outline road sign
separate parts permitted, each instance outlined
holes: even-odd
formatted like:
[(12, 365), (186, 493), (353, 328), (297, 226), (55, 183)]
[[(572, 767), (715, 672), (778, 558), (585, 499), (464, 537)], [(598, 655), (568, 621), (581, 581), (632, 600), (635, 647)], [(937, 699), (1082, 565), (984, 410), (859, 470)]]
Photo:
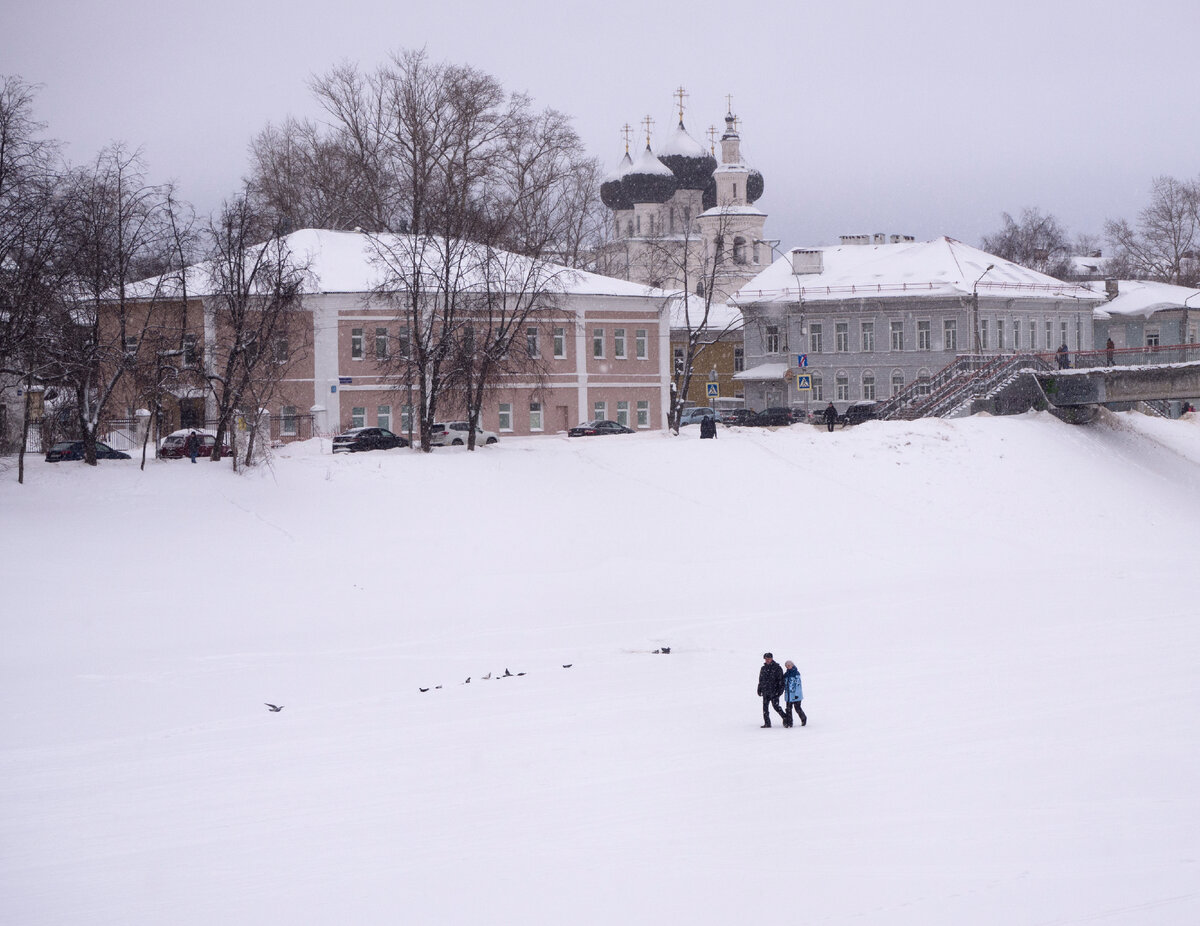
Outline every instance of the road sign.
[(796, 389), (799, 391), (811, 391), (811, 374), (804, 374), (796, 373)]
[(706, 383), (706, 397), (711, 398), (719, 398), (719, 383), (715, 382)]
[(807, 368), (807, 354), (797, 354), (797, 366), (801, 368)]

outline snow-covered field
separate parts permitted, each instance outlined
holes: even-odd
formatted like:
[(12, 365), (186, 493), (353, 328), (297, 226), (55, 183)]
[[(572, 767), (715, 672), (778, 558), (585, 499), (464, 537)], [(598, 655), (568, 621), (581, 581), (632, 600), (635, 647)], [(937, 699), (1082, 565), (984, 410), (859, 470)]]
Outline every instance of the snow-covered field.
[[(428, 456), (400, 451), (332, 457), (319, 441), (284, 449), (271, 466), (240, 477), (209, 463), (30, 464), (25, 487), (0, 472), (3, 638), (0, 650), (0, 923), (23, 924), (742, 923), (760, 919), (803, 924), (1189, 924), (1200, 922), (1200, 420), (1162, 421), (1124, 413), (1078, 429), (1037, 413), (1019, 417), (867, 424), (853, 430), (722, 431), (717, 442), (655, 434), (589, 439), (509, 439), (473, 454), (449, 448)], [(755, 687), (763, 650), (796, 660), (804, 676), (808, 727), (762, 729)]]

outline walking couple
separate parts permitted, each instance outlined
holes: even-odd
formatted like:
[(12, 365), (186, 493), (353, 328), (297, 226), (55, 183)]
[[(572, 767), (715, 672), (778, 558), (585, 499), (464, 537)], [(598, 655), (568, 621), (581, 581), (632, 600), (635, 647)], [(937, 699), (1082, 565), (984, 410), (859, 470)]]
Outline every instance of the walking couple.
[[(760, 670), (758, 693), (762, 698), (763, 710), (763, 729), (772, 727), (769, 708), (773, 708), (782, 720), (784, 727), (793, 727), (793, 708), (799, 717), (801, 726), (806, 726), (807, 718), (801, 706), (803, 696), (801, 676), (791, 659), (785, 662), (786, 670), (774, 661), (772, 653), (768, 652), (763, 654), (764, 664)], [(786, 695), (786, 715), (779, 703), (779, 697)]]

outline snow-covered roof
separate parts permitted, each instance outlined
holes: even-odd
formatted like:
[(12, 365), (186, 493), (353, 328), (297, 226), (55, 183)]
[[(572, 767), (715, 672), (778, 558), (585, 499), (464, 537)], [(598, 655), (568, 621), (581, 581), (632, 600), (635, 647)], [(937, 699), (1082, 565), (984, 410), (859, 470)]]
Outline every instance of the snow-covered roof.
[(689, 135), (681, 122), (674, 132), (660, 148), (659, 156), (679, 155), (687, 157), (702, 158), (711, 154), (706, 148)]
[(619, 180), (627, 173), (631, 171), (633, 167), (632, 160), (627, 150), (621, 160), (615, 168), (604, 178), (604, 182)]
[[(303, 291), (307, 294), (332, 293), (366, 293), (376, 290), (388, 278), (387, 261), (408, 266), (420, 265), (433, 283), (443, 256), (439, 242), (410, 235), (376, 234), (303, 228), (281, 239), (286, 252), (290, 254), (296, 266), (304, 268)], [(464, 263), (463, 288), (481, 285), (483, 273), (470, 271), (471, 265), (483, 266), (485, 258), (491, 258), (491, 267), (504, 267), (502, 275), (492, 271), (493, 280), (501, 278), (514, 281), (514, 289), (528, 278), (539, 289), (573, 295), (667, 298), (669, 293), (643, 285), (543, 261), (536, 269), (528, 258), (476, 245), (466, 245), (475, 252)], [(212, 264), (206, 262), (188, 267), (188, 296), (208, 296), (217, 293), (219, 282), (214, 276)], [(143, 281), (130, 287), (133, 298), (154, 295), (169, 298), (180, 294), (179, 281), (168, 276)]]
[(746, 205), (728, 205), (713, 207), (700, 214), (700, 217), (741, 215), (748, 216), (761, 216), (765, 217), (766, 213), (752, 206)]
[(648, 145), (635, 161), (627, 173), (633, 173), (669, 176), (674, 178), (674, 173), (654, 155)]
[[(1192, 309), (1200, 309), (1200, 289), (1158, 282), (1121, 280), (1117, 282), (1118, 296), (1096, 307), (1094, 311), (1095, 317), (1103, 319), (1113, 316), (1131, 316), (1148, 317), (1158, 311), (1183, 308), (1185, 300), (1192, 299), (1186, 305)], [(1099, 281), (1086, 285), (1102, 299), (1106, 294), (1106, 283)]]
[[(739, 305), (797, 301), (798, 295), (805, 301), (832, 301), (870, 296), (895, 297), (970, 296), (977, 281), (980, 296), (1058, 300), (1069, 299), (1092, 301), (1102, 298), (1084, 286), (1060, 281), (945, 236), (928, 241), (859, 245), (845, 245), (792, 249), (744, 285), (734, 298)], [(820, 252), (821, 272), (795, 275), (791, 255), (796, 251)]]
[[(705, 307), (705, 296), (679, 294), (678, 298), (672, 299), (670, 307), (672, 328), (685, 328), (698, 326), (704, 317)], [(708, 329), (715, 333), (742, 329), (743, 323), (742, 312), (732, 303), (714, 298), (708, 309)]]
[(786, 362), (761, 364), (741, 372), (735, 373), (733, 377), (735, 380), (750, 381), (777, 380), (785, 378), (790, 367)]

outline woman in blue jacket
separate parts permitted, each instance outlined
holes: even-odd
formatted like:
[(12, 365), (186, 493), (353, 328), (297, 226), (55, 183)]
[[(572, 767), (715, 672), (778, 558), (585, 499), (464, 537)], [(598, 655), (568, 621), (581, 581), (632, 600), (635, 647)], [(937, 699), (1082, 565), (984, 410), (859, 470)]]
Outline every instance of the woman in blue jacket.
[(794, 725), (792, 713), (794, 707), (799, 717), (801, 726), (806, 726), (807, 718), (801, 706), (803, 697), (802, 682), (800, 674), (792, 660), (785, 661), (786, 670), (784, 677), (787, 713), (784, 719), (784, 727), (790, 727)]

